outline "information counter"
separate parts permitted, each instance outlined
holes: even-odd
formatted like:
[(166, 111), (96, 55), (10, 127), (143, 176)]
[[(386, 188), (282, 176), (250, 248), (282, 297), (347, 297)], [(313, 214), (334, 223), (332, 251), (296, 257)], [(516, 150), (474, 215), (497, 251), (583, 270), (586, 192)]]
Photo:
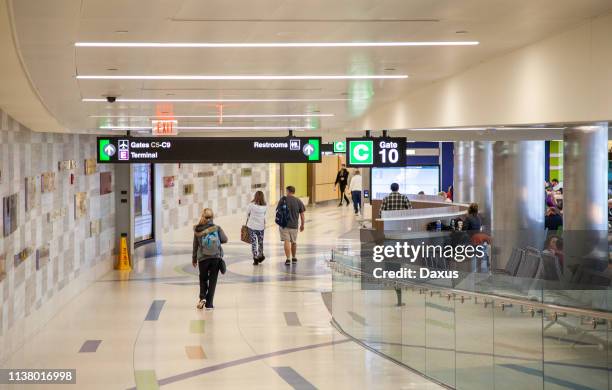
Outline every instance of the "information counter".
[(413, 208), (406, 210), (380, 211), (382, 200), (372, 200), (372, 225), (375, 230), (384, 231), (385, 234), (393, 232), (411, 232), (426, 231), (429, 223), (439, 221), (443, 224), (449, 225), (452, 219), (461, 218), (466, 215), (469, 205), (458, 203), (444, 202), (441, 197), (422, 195), (407, 195)]

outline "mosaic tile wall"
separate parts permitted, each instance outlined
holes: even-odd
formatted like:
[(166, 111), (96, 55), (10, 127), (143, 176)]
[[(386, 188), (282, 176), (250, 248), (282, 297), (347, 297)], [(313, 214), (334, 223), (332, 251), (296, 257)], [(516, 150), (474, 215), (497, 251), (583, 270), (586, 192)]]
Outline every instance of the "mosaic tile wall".
[[(180, 164), (165, 164), (156, 166), (162, 169), (164, 181), (162, 208), (163, 233), (167, 233), (177, 228), (196, 223), (203, 208), (211, 207), (217, 216), (231, 215), (244, 212), (255, 191), (262, 190), (268, 199), (269, 192), (268, 183), (269, 168), (268, 164)], [(173, 186), (168, 186), (171, 181)]]
[(114, 192), (100, 196), (100, 172), (110, 172), (113, 176), (113, 166), (89, 164), (90, 175), (85, 173), (86, 159), (95, 158), (95, 137), (87, 135), (43, 133), (33, 132), (25, 128), (0, 110), (0, 200), (16, 193), (16, 218), (5, 217), (5, 207), (0, 204), (0, 299), (0, 350), (6, 351), (16, 347), (16, 336), (8, 333), (17, 333), (22, 337), (27, 337), (26, 331), (12, 328), (33, 328), (42, 326), (41, 317), (36, 317), (38, 310), (56, 295), (62, 296), (62, 302), (75, 290), (74, 286), (85, 287), (85, 276), (107, 266), (111, 269), (114, 249)]

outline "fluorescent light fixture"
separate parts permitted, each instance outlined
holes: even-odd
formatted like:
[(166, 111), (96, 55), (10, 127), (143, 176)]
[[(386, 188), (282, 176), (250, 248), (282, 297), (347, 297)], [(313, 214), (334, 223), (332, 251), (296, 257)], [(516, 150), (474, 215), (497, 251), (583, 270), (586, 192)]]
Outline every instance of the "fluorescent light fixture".
[(544, 127), (541, 126), (537, 127), (496, 127), (492, 129), (494, 130), (563, 130), (566, 128), (564, 127)]
[(110, 130), (151, 130), (153, 126), (119, 126), (103, 125), (105, 126), (100, 126), (99, 129)]
[(412, 131), (450, 131), (457, 130), (474, 131), (478, 131), (487, 130), (487, 128), (483, 127), (468, 127), (464, 128), (413, 128), (407, 129), (405, 130)]
[(291, 129), (312, 130), (316, 128), (309, 126), (178, 126), (177, 129), (182, 130), (286, 130)]
[[(356, 99), (344, 98), (255, 98), (233, 99), (154, 99), (122, 98), (117, 98), (115, 102), (134, 103), (237, 103), (260, 102), (264, 103), (269, 102), (331, 102), (350, 101)], [(107, 98), (83, 98), (82, 102), (102, 102), (107, 103)]]
[(192, 80), (203, 80), (207, 81), (222, 80), (315, 80), (357, 80), (380, 79), (407, 79), (408, 75), (77, 75), (75, 78), (85, 80)]
[(226, 114), (222, 115), (138, 115), (134, 116), (130, 115), (90, 115), (89, 118), (126, 118), (124, 119), (137, 118), (143, 119), (152, 118), (165, 118), (169, 117), (181, 119), (190, 118), (266, 118), (292, 118), (315, 117), (332, 117), (336, 114)]
[[(179, 130), (277, 130), (300, 129), (314, 129), (313, 127), (307, 126), (177, 126), (176, 128)], [(100, 129), (111, 130), (149, 130), (153, 128), (150, 126), (115, 126), (105, 125), (99, 127)]]
[(485, 131), (508, 130), (562, 130), (566, 127), (495, 127), (470, 127), (448, 128), (413, 128), (405, 129), (408, 131)]
[(411, 47), (434, 46), (472, 46), (479, 45), (479, 41), (406, 41), (402, 42), (298, 42), (260, 43), (199, 43), (195, 42), (177, 43), (147, 42), (75, 42), (74, 47), (93, 47), (136, 48), (340, 48), (363, 47)]

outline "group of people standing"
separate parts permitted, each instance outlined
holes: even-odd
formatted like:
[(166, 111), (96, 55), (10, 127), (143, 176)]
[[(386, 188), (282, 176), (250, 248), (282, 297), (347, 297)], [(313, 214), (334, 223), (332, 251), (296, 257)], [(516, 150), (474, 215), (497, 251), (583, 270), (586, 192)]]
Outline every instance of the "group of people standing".
[(346, 194), (348, 188), (351, 194), (355, 215), (358, 215), (361, 211), (362, 206), (361, 204), (362, 192), (363, 188), (362, 177), (358, 169), (355, 170), (349, 182), (349, 174), (345, 164), (342, 164), (340, 170), (338, 171), (334, 185), (334, 189), (339, 189), (340, 197), (339, 207), (343, 206), (343, 200), (345, 201), (347, 207), (351, 204)]
[[(199, 309), (214, 310), (213, 300), (219, 272), (225, 273), (225, 265), (222, 244), (226, 244), (229, 239), (221, 227), (213, 222), (214, 214), (210, 208), (206, 208), (202, 212), (199, 222), (193, 228), (194, 232), (192, 258), (192, 265), (198, 268), (200, 287), (199, 297), (196, 307)], [(303, 202), (295, 195), (296, 189), (292, 186), (287, 186), (285, 195), (279, 201), (277, 205), (275, 222), (279, 225), (280, 238), (283, 243), (286, 259), (285, 266), (297, 263), (297, 241), (298, 233), (304, 230), (305, 220), (304, 214), (305, 208)], [(257, 191), (248, 206), (246, 224), (253, 257), (253, 265), (258, 265), (265, 260), (264, 249), (264, 234), (266, 223), (267, 205), (263, 191)]]
[(562, 209), (563, 205), (561, 197), (563, 193), (563, 187), (555, 177), (549, 183), (545, 181), (545, 189), (546, 193), (545, 200), (546, 205), (545, 222), (545, 228), (551, 231), (555, 231), (563, 227), (563, 213)]

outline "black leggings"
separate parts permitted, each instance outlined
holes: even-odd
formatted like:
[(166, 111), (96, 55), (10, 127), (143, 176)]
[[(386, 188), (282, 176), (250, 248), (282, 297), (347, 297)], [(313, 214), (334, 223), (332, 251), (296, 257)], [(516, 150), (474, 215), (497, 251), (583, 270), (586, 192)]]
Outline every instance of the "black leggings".
[(220, 260), (216, 258), (212, 258), (198, 262), (199, 272), (200, 291), (199, 296), (200, 300), (206, 299), (205, 307), (212, 308), (216, 285), (219, 272), (219, 264)]
[(345, 192), (346, 188), (346, 185), (342, 186), (342, 185), (339, 186), (340, 192), (340, 204), (342, 204), (342, 200), (345, 199), (347, 206), (350, 202)]

